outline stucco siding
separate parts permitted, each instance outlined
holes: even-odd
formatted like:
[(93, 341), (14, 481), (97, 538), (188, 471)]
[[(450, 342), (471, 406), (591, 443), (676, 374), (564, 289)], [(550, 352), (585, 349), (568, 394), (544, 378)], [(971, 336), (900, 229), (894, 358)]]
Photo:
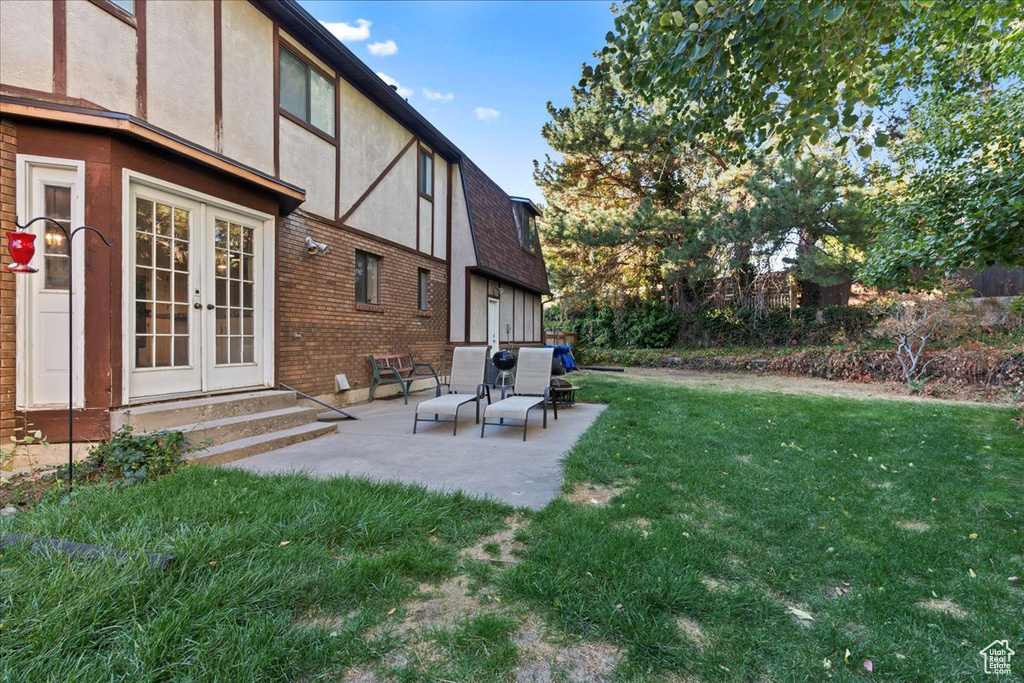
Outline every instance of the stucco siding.
[(525, 327), (524, 321), (525, 303), (525, 293), (521, 290), (515, 289), (514, 307), (513, 338), (518, 341), (525, 341), (524, 331)]
[(214, 36), (213, 3), (202, 0), (177, 0), (173, 2), (147, 2), (147, 117), (150, 122), (210, 149), (215, 147)]
[(416, 212), (417, 208), (416, 181), (416, 149), (415, 145), (408, 149), (398, 162), (349, 218), (347, 223), (355, 228), (414, 249), (416, 248)]
[(222, 131), (223, 154), (268, 173), (273, 173), (274, 102), (273, 81), (273, 23), (248, 2), (223, 2), (222, 7), (222, 98), (223, 108)]
[(304, 188), (306, 192), (306, 200), (302, 205), (302, 209), (328, 219), (334, 220), (334, 205), (336, 150), (332, 144), (282, 116), (280, 120), (280, 162), (282, 179)]
[[(66, 3), (67, 87), (68, 96), (87, 100), (110, 110), (131, 114), (137, 114), (136, 71), (136, 32), (134, 28), (109, 14), (86, 0), (72, 0)], [(33, 7), (41, 7), (50, 3), (27, 3)], [(11, 3), (3, 1), (4, 14)], [(187, 89), (181, 96), (188, 97)], [(3, 23), (9, 21), (5, 15)]]
[(503, 286), (500, 293), (499, 322), (499, 345), (506, 345), (511, 338), (511, 335), (514, 331), (513, 325), (514, 321), (514, 313), (513, 306), (515, 291), (513, 287), (507, 286)]
[(338, 125), (339, 141), (341, 146), (339, 208), (341, 214), (346, 213), (386, 167), (412, 138), (412, 134), (343, 79), (338, 86), (340, 110)]
[(447, 201), (447, 163), (440, 157), (436, 155), (434, 171), (435, 175), (433, 213), (434, 217), (434, 229), (432, 253), (435, 257), (447, 259), (447, 225), (446, 221)]
[(16, 2), (3, 2), (0, 11), (0, 78), (3, 84), (51, 92), (53, 87), (53, 29), (52, 6), (48, 3)]
[(534, 324), (534, 341), (542, 341), (542, 315), (543, 309), (542, 300), (539, 295), (534, 295), (535, 303), (533, 312)]
[(431, 253), (432, 247), (432, 223), (433, 207), (430, 201), (421, 197), (417, 197), (419, 216), (419, 250), (425, 253)]
[(471, 275), (470, 286), (470, 337), (469, 342), (483, 342), (487, 340), (487, 280), (477, 275)]
[(470, 341), (465, 339), (466, 311), (466, 285), (465, 278), (466, 268), (476, 265), (475, 256), (459, 165), (452, 165), (452, 242), (450, 259), (451, 265), (450, 323), (451, 341), (456, 342)]

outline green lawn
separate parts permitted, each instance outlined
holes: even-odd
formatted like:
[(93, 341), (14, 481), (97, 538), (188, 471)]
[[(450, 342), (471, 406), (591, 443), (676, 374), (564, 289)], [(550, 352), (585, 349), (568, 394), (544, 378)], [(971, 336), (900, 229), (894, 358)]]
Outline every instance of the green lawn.
[[(1024, 574), (1024, 440), (1010, 410), (703, 391), (607, 376), (580, 377), (585, 400), (608, 402), (609, 407), (566, 458), (567, 494), (524, 522), (519, 564), (463, 558), (458, 550), (476, 543), (484, 555), (500, 555), (500, 543), (479, 538), (500, 529), (511, 509), (488, 502), (354, 480), (313, 481), (297, 476), (261, 478), (239, 472), (194, 468), (136, 488), (86, 487), (66, 504), (50, 503), (2, 524), (3, 530), (176, 555), (178, 562), (164, 573), (149, 569), (143, 561), (74, 562), (17, 549), (0, 554), (0, 681), (176, 680), (219, 681), (336, 680), (352, 668), (403, 681), (512, 681), (541, 647), (524, 644), (524, 624), (545, 624), (545, 637), (569, 648), (596, 642), (617, 658), (613, 678), (623, 681), (985, 680), (977, 650), (999, 638), (1024, 653), (1024, 588), (1006, 579)], [(428, 621), (416, 632), (390, 629), (423, 605), (420, 584), (450, 585), (464, 579), (477, 609), (458, 613), (449, 625)], [(790, 606), (814, 617), (800, 623)]]

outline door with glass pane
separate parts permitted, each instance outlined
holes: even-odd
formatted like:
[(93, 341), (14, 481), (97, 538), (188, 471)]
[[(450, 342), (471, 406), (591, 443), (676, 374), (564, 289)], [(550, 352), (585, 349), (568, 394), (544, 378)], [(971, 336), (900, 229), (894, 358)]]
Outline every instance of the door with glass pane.
[(139, 186), (132, 193), (129, 273), (132, 299), (129, 312), (130, 376), (129, 387), (130, 397), (153, 396), (200, 391), (202, 387), (201, 317), (201, 206), (196, 202), (151, 188)]
[(211, 207), (209, 211), (206, 252), (210, 266), (205, 277), (206, 304), (203, 311), (206, 316), (206, 381), (208, 390), (255, 386), (262, 383), (262, 306), (263, 300), (262, 257), (262, 232), (258, 223), (232, 212)]
[[(26, 292), (29, 327), (25, 339), (26, 351), (22, 362), (27, 362), (25, 388), (22, 403), (27, 407), (66, 405), (68, 400), (69, 346), (68, 290), (70, 282), (70, 264), (72, 256), (65, 233), (84, 222), (77, 169), (38, 164), (26, 164), (25, 169), (29, 190), (25, 200), (27, 217), (47, 216), (56, 221), (61, 227), (47, 221), (38, 221), (30, 227), (36, 235), (37, 256), (33, 264), (41, 270), (38, 274), (21, 280)], [(82, 241), (80, 237), (75, 250), (77, 316), (83, 316)], [(81, 353), (81, 322), (76, 329), (76, 350)], [(81, 391), (75, 398), (75, 405), (81, 405)], [(80, 372), (80, 358), (75, 358)]]

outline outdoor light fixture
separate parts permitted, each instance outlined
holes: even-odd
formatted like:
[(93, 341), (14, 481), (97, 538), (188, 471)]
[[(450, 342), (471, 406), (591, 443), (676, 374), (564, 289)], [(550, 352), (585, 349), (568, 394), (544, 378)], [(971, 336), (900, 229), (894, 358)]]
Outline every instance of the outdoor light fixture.
[(29, 264), (35, 252), (35, 243), (36, 235), (20, 229), (16, 231), (7, 231), (8, 249), (13, 262), (7, 265), (8, 270), (15, 273), (24, 273), (31, 274), (39, 271)]
[(305, 239), (306, 250), (308, 254), (313, 255), (325, 253), (329, 247), (326, 243), (314, 241), (312, 237), (308, 236)]
[(24, 225), (19, 224), (16, 216), (14, 221), (17, 231), (7, 231), (8, 249), (14, 262), (8, 265), (9, 270), (16, 273), (31, 274), (39, 271), (29, 264), (35, 252), (35, 235), (27, 230), (31, 225), (40, 221), (47, 221), (60, 229), (60, 235), (52, 238), (48, 235), (48, 239), (66, 240), (68, 244), (68, 355), (69, 360), (68, 383), (68, 489), (73, 488), (74, 450), (74, 415), (73, 411), (74, 393), (74, 374), (73, 370), (74, 352), (73, 300), (73, 252), (71, 248), (74, 237), (83, 230), (90, 231), (98, 235), (107, 247), (115, 246), (113, 241), (109, 241), (95, 228), (83, 225), (69, 232), (58, 220), (48, 217), (42, 216), (30, 220)]

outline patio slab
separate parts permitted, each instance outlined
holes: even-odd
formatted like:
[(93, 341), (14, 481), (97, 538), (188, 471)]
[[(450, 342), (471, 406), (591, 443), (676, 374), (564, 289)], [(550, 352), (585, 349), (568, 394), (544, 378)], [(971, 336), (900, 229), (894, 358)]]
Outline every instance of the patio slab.
[(433, 396), (433, 392), (422, 392), (411, 396), (408, 407), (399, 400), (381, 400), (344, 409), (361, 419), (339, 421), (338, 433), (236, 461), (228, 465), (257, 473), (303, 472), (318, 477), (349, 475), (419, 484), (435, 490), (448, 491), (460, 490), (469, 494), (488, 497), (517, 506), (540, 509), (558, 495), (562, 480), (561, 457), (597, 418), (606, 406), (578, 403), (572, 408), (560, 409), (557, 422), (549, 410), (548, 429), (542, 429), (540, 412), (531, 415), (527, 441), (522, 441), (522, 428), (488, 426), (485, 438), (481, 440), (472, 405), (463, 408), (457, 436), (452, 436), (450, 423), (420, 423), (417, 435), (412, 433), (414, 404)]

